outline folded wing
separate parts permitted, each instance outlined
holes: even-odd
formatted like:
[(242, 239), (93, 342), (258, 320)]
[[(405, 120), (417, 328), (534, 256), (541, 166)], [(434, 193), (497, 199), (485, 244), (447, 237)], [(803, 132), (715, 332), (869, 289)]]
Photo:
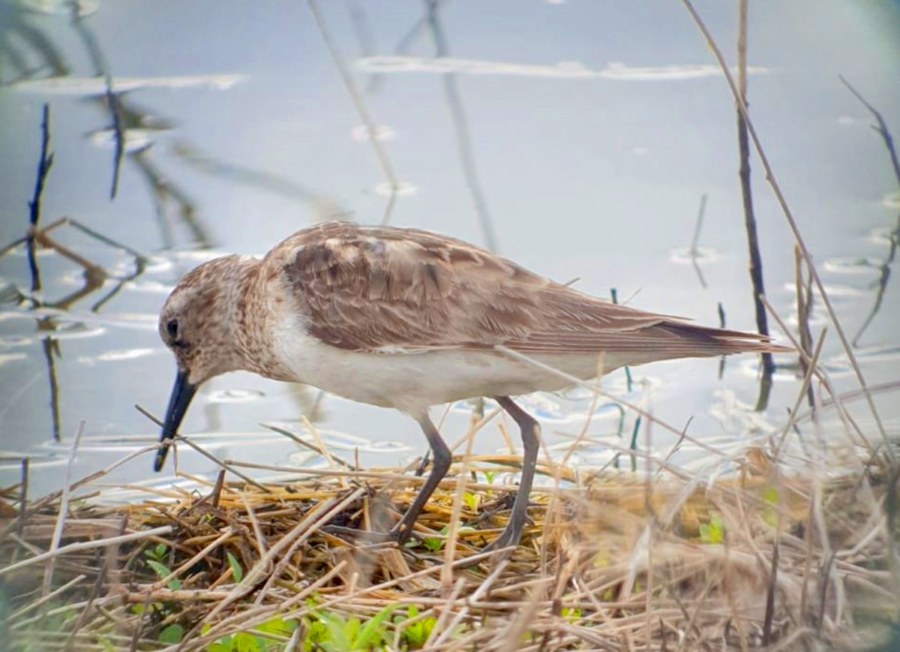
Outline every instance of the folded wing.
[(527, 353), (634, 352), (657, 354), (659, 358), (716, 355), (735, 352), (771, 350), (771, 345), (758, 335), (700, 327), (663, 315), (644, 312), (598, 299), (545, 279), (505, 259), (458, 240), (418, 230), (360, 226), (347, 223), (327, 223), (297, 233), (282, 244), (264, 262), (271, 274), (281, 273), (308, 320), (309, 332), (329, 345), (344, 349), (371, 352), (413, 352), (446, 348), (483, 350), (499, 345)]

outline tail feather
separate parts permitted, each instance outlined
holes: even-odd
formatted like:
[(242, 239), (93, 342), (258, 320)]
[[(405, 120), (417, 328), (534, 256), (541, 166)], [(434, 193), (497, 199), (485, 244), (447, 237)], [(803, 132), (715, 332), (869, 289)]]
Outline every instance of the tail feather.
[(769, 337), (755, 333), (706, 327), (683, 322), (667, 321), (660, 324), (654, 328), (671, 334), (682, 341), (681, 345), (672, 348), (695, 348), (709, 352), (705, 355), (725, 355), (735, 353), (751, 352), (762, 353), (783, 353), (792, 352), (792, 348), (774, 344)]

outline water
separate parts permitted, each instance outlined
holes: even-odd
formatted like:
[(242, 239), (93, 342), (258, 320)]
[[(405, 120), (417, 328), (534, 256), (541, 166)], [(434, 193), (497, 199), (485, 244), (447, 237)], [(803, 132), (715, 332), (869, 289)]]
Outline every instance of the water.
[[(305, 2), (118, 2), (84, 6), (81, 24), (74, 25), (61, 4), (20, 1), (0, 5), (2, 80), (0, 91), (0, 246), (25, 236), (39, 153), (42, 105), (49, 102), (54, 160), (43, 198), (42, 225), (67, 216), (142, 255), (142, 260), (65, 225), (51, 234), (59, 243), (108, 271), (102, 286), (71, 302), (84, 283), (82, 270), (56, 252), (40, 252), (41, 308), (31, 307), (29, 263), (21, 247), (0, 259), (0, 485), (18, 482), (20, 457), (30, 455), (33, 496), (58, 487), (78, 422), (86, 422), (74, 477), (105, 466), (156, 439), (159, 431), (134, 405), (162, 414), (174, 375), (173, 361), (156, 334), (156, 314), (181, 274), (218, 253), (262, 254), (285, 236), (318, 220), (339, 217), (377, 224), (383, 217), (391, 186)], [(434, 230), (485, 245), (490, 235), (476, 208), (488, 214), (498, 250), (533, 270), (604, 297), (614, 288), (634, 306), (716, 325), (721, 301), (730, 328), (754, 328), (739, 186), (733, 102), (698, 32), (679, 3), (499, 2), (446, 4), (440, 11), (444, 58), (435, 61), (436, 42), (418, 2), (322, 3), (324, 21), (358, 86), (400, 185), (391, 223)], [(749, 94), (753, 119), (847, 333), (854, 338), (875, 304), (898, 213), (897, 184), (870, 115), (837, 79), (843, 73), (900, 135), (900, 16), (896, 3), (807, 2), (751, 6)], [(426, 445), (415, 424), (403, 415), (240, 373), (213, 380), (200, 392), (181, 430), (218, 456), (272, 464), (323, 463), (259, 423), (274, 423), (308, 437), (300, 415), (310, 416), (337, 454), (373, 465), (412, 460)], [(756, 415), (757, 371), (753, 357), (729, 358), (719, 379), (719, 360), (675, 361), (635, 369), (630, 390), (621, 371), (604, 379), (604, 389), (627, 398), (678, 429), (725, 452), (780, 429), (800, 387), (792, 368), (779, 370), (768, 411)], [(548, 448), (564, 451), (594, 413), (575, 462), (600, 465), (630, 440), (635, 417), (577, 390), (565, 395), (522, 399), (544, 424)], [(769, 300), (788, 323), (795, 323), (792, 238), (754, 158), (754, 190)], [(900, 366), (898, 282), (889, 280), (879, 310), (860, 339), (857, 353), (870, 385), (896, 382)], [(127, 137), (116, 199), (109, 201), (116, 141), (98, 62), (122, 96)], [(697, 6), (730, 59), (736, 30), (735, 3), (698, 2)], [(822, 357), (839, 390), (857, 388), (850, 366), (831, 327)], [(154, 481), (149, 453), (119, 468), (108, 481)], [(442, 431), (455, 442), (470, 425), (472, 405), (447, 410)], [(889, 432), (900, 430), (896, 391), (883, 391), (876, 400)], [(476, 451), (506, 451), (506, 443), (491, 424), (478, 436)], [(182, 446), (180, 462), (190, 472), (211, 473), (213, 464)], [(709, 197), (694, 266), (689, 253), (702, 195)], [(654, 425), (651, 444), (664, 451), (677, 437)], [(868, 433), (877, 433), (862, 400), (854, 401), (855, 414)], [(687, 443), (681, 463), (698, 464), (710, 455)], [(819, 301), (811, 321), (815, 336), (828, 321)]]

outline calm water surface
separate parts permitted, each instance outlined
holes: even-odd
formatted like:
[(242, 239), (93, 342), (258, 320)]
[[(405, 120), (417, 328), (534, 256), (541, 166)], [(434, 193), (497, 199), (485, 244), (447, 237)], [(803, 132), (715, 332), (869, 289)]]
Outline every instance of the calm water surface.
[[(86, 2), (76, 23), (61, 6), (22, 0), (0, 4), (0, 247), (25, 236), (40, 147), (42, 106), (49, 103), (53, 163), (43, 196), (41, 225), (67, 216), (133, 253), (66, 225), (51, 233), (55, 241), (107, 271), (101, 285), (86, 292), (83, 270), (55, 251), (38, 252), (41, 289), (33, 292), (27, 253), (19, 246), (0, 259), (0, 486), (18, 482), (20, 458), (30, 456), (33, 496), (59, 487), (77, 424), (86, 423), (72, 476), (83, 476), (157, 440), (158, 428), (133, 406), (163, 413), (174, 374), (174, 362), (157, 337), (156, 318), (165, 297), (183, 273), (218, 253), (260, 254), (297, 229), (330, 217), (380, 223), (392, 188), (373, 150), (373, 136), (384, 150), (399, 184), (391, 223), (435, 230), (494, 248), (536, 271), (604, 297), (613, 289), (633, 306), (717, 325), (719, 302), (731, 328), (754, 329), (737, 162), (734, 108), (726, 84), (680, 2), (445, 2), (431, 22), (421, 2), (321, 2), (324, 23), (376, 127), (374, 135), (364, 126), (306, 2)], [(848, 335), (855, 338), (878, 300), (879, 283), (897, 263), (886, 263), (900, 210), (897, 182), (870, 115), (837, 78), (841, 73), (877, 108), (900, 139), (900, 11), (896, 2), (811, 1), (752, 4), (749, 44), (751, 114)], [(303, 414), (314, 420), (335, 453), (373, 465), (410, 460), (426, 447), (415, 423), (399, 414), (240, 373), (218, 378), (204, 386), (181, 429), (218, 456), (274, 464), (321, 464), (321, 460), (259, 424), (274, 423), (304, 435)], [(756, 414), (757, 361), (749, 356), (718, 360), (680, 361), (635, 368), (630, 389), (621, 370), (604, 379), (604, 387), (681, 429), (725, 452), (782, 428), (800, 387), (789, 356), (779, 371), (767, 411)], [(603, 464), (630, 439), (635, 417), (580, 391), (522, 399), (543, 420), (548, 448), (564, 451), (594, 411), (577, 464)], [(777, 312), (794, 325), (794, 243), (754, 159), (754, 187), (768, 295)], [(855, 348), (868, 382), (875, 386), (900, 379), (900, 304), (896, 279), (889, 279), (878, 310)], [(696, 5), (733, 62), (737, 4), (708, 1)], [(109, 200), (117, 144), (106, 97), (106, 73), (120, 101), (126, 140), (116, 198)], [(857, 385), (831, 326), (822, 356), (838, 390), (852, 391)], [(110, 482), (169, 481), (152, 473), (150, 453), (119, 468)], [(890, 434), (900, 432), (900, 401), (895, 390), (877, 393), (877, 406)], [(442, 431), (451, 442), (466, 433), (473, 406), (460, 404), (447, 411)], [(688, 255), (702, 195), (708, 199), (698, 246), (700, 278)], [(212, 474), (215, 465), (182, 446), (182, 469)], [(688, 466), (722, 461), (687, 444), (677, 461)], [(477, 439), (478, 452), (506, 450), (494, 424)], [(663, 451), (676, 437), (654, 425), (651, 444)], [(874, 435), (871, 414), (856, 400), (853, 414)], [(815, 336), (828, 321), (818, 302), (812, 323)]]

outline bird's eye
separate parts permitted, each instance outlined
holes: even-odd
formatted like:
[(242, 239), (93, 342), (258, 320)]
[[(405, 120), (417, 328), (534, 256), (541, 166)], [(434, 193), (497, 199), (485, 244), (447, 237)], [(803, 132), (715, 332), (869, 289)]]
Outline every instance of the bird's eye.
[(168, 334), (172, 340), (176, 340), (178, 335), (178, 321), (175, 319), (170, 319), (166, 324), (166, 330)]

